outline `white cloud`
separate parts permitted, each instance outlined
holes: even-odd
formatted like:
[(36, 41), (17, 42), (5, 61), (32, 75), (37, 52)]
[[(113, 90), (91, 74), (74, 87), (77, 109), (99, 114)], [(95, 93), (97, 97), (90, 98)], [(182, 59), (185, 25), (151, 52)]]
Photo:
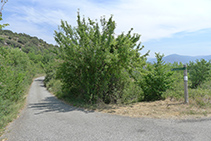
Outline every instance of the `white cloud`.
[[(32, 34), (41, 37), (52, 42), (53, 39), (52, 32), (50, 34), (46, 31), (56, 30), (59, 24), (61, 19), (66, 20), (72, 25), (76, 25), (76, 21), (77, 9), (79, 8), (81, 14), (92, 19), (98, 19), (105, 14), (108, 19), (112, 13), (117, 24), (117, 33), (121, 33), (123, 31), (127, 32), (130, 28), (134, 27), (134, 32), (141, 34), (143, 41), (148, 41), (152, 39), (159, 39), (165, 37), (171, 37), (173, 34), (184, 31), (190, 32), (200, 30), (200, 29), (211, 28), (211, 10), (209, 6), (211, 5), (211, 1), (207, 0), (122, 0), (112, 1), (105, 5), (101, 3), (91, 2), (87, 0), (82, 0), (78, 1), (72, 0), (61, 0), (57, 1), (47, 0), (43, 1), (39, 0), (35, 0), (27, 1), (25, 0), (20, 3), (16, 2), (12, 4), (12, 2), (7, 4), (8, 8), (6, 12), (10, 13), (9, 18), (6, 19), (10, 25), (9, 29), (14, 29), (18, 32), (25, 32), (28, 34)], [(40, 25), (43, 29), (39, 29)], [(44, 30), (45, 32), (41, 34)]]
[(211, 26), (209, 23), (211, 22), (211, 11), (208, 6), (211, 2), (204, 0), (199, 1), (189, 0), (183, 1), (185, 0), (144, 0), (140, 1), (136, 0), (131, 0), (130, 2), (124, 3), (117, 9), (121, 9), (121, 13), (114, 16), (118, 17), (118, 23), (125, 23), (126, 25), (122, 24), (119, 26), (124, 28), (128, 25), (136, 30), (142, 34), (144, 39), (147, 40), (153, 39), (157, 39), (170, 36), (175, 33), (183, 31), (194, 31), (206, 28), (210, 28)]

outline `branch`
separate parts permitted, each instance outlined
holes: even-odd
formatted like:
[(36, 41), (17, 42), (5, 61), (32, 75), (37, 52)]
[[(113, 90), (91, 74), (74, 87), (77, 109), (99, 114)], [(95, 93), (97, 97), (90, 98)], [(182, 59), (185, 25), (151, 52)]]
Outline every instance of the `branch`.
[(2, 13), (4, 5), (9, 1), (7, 0), (1, 0), (1, 4), (2, 2), (3, 4), (1, 7), (0, 12), (0, 16), (2, 16)]

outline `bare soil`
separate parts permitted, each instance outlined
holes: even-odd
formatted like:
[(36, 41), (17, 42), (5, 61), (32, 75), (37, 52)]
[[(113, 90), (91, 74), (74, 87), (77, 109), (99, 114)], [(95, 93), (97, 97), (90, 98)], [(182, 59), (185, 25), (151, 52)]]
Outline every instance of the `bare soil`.
[(207, 107), (208, 108), (203, 107), (203, 108), (195, 106), (193, 105), (195, 104), (184, 104), (184, 102), (167, 99), (162, 101), (148, 102), (143, 102), (127, 105), (111, 105), (99, 104), (97, 109), (96, 110), (96, 111), (101, 112), (119, 115), (134, 117), (140, 117), (155, 118), (170, 119), (168, 118), (178, 119), (197, 118), (207, 117), (211, 117), (211, 108)]

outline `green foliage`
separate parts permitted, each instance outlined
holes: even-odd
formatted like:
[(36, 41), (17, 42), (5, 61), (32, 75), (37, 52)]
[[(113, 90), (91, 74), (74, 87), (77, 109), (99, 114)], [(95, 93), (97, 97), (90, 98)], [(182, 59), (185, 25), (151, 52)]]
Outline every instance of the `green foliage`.
[(30, 59), (31, 60), (35, 63), (37, 63), (42, 62), (43, 58), (44, 57), (40, 54), (36, 54), (32, 52), (33, 53), (29, 52), (31, 53), (28, 53), (28, 55)]
[(143, 75), (143, 79), (140, 84), (144, 93), (144, 97), (143, 100), (146, 101), (150, 101), (159, 100), (163, 98), (162, 96), (163, 92), (165, 92), (171, 85), (173, 81), (171, 77), (173, 73), (169, 69), (168, 71), (167, 66), (162, 59), (163, 57), (163, 55), (161, 55), (158, 53), (156, 53), (157, 63), (156, 61), (153, 65), (149, 64), (148, 65), (146, 68), (148, 72), (144, 77)]
[[(209, 78), (211, 77), (209, 75), (208, 78), (196, 88), (193, 89), (191, 88), (188, 89), (189, 99), (190, 105), (202, 108), (210, 107), (211, 105), (211, 101), (210, 103), (211, 97), (211, 88), (210, 86), (211, 82)], [(184, 84), (183, 75), (183, 71), (174, 71), (174, 73), (172, 76), (174, 79), (174, 81), (171, 88), (164, 92), (163, 96), (166, 98), (170, 98), (171, 100), (175, 100), (184, 101)], [(171, 68), (180, 68), (183, 66), (180, 62), (180, 64), (174, 64), (171, 64)], [(191, 82), (190, 81), (188, 85), (190, 85), (193, 83)], [(191, 78), (191, 74), (189, 77), (189, 81)], [(193, 62), (192, 62), (194, 64), (198, 64)], [(196, 74), (199, 75), (201, 74)], [(190, 71), (190, 68), (189, 69)]]
[(21, 48), (22, 46), (22, 45), (13, 40), (11, 40), (11, 38), (7, 40), (5, 40), (5, 42), (6, 44), (11, 47), (16, 48)]
[[(0, 24), (0, 30), (5, 27), (9, 25), (10, 24)], [(0, 15), (0, 21), (2, 21), (2, 15)]]
[(144, 47), (140, 47), (139, 38), (140, 40), (140, 35), (136, 34), (131, 35), (132, 29), (126, 34), (122, 33), (121, 35), (115, 36), (114, 32), (116, 25), (111, 16), (107, 22), (105, 18), (100, 19), (100, 24), (89, 19), (87, 23), (84, 17), (82, 20), (78, 12), (77, 27), (72, 27), (66, 22), (62, 21), (59, 32), (55, 31), (55, 39), (60, 47), (57, 48), (57, 53), (61, 61), (57, 71), (57, 78), (60, 79), (63, 85), (64, 97), (73, 97), (81, 99), (85, 101), (91, 102), (95, 102), (100, 99), (106, 103), (115, 102), (119, 99), (124, 95), (124, 89), (127, 87), (128, 81), (136, 80), (132, 72), (142, 72), (146, 59), (145, 57), (147, 54), (141, 56), (140, 51)]
[(27, 38), (26, 38), (22, 36), (21, 35), (18, 39), (18, 43), (23, 44), (23, 45), (27, 43)]
[(44, 85), (48, 88), (52, 88), (53, 87), (51, 83), (50, 85), (49, 83), (54, 81), (56, 78), (56, 69), (58, 66), (58, 62), (54, 61), (55, 62), (50, 62), (47, 64), (46, 65), (45, 69), (46, 77), (45, 75)]
[[(51, 51), (55, 46), (50, 44), (48, 44), (44, 41), (36, 37), (32, 37), (26, 34), (22, 33), (16, 34), (18, 33), (13, 33), (12, 31), (8, 30), (0, 30), (0, 46), (5, 46), (9, 48), (18, 48), (22, 51), (28, 54), (29, 59), (34, 62), (34, 72), (39, 73), (39, 74), (44, 73), (43, 68), (45, 68), (47, 66), (48, 62), (52, 62), (54, 60), (55, 56)], [(20, 55), (19, 57), (21, 58)]]
[[(0, 135), (2, 130), (11, 120), (15, 118), (18, 112), (23, 105), (21, 104), (24, 100), (24, 95), (31, 82), (33, 77), (37, 74), (44, 73), (43, 68), (45, 68), (45, 65), (54, 60), (54, 56), (52, 54), (49, 50), (55, 46), (49, 45), (43, 41), (33, 37), (31, 37), (25, 34), (18, 34), (8, 30), (0, 30), (0, 88)], [(29, 46), (29, 50), (27, 53), (23, 52), (28, 42), (30, 45), (31, 38), (35, 40), (34, 43), (35, 45), (39, 41), (38, 45), (31, 48)]]
[[(179, 100), (184, 98), (184, 74), (183, 76), (184, 71), (179, 70), (177, 71), (173, 71), (173, 75), (171, 77), (173, 81), (171, 86), (170, 89), (169, 89), (165, 92), (164, 92), (162, 96), (165, 98), (170, 98), (171, 100), (174, 99)], [(182, 63), (178, 64), (179, 63), (174, 63), (172, 64), (168, 64), (169, 66), (168, 70), (171, 70), (173, 68), (182, 68), (183, 66), (183, 64)]]
[(12, 113), (17, 110), (14, 110), (16, 105), (21, 101), (23, 100), (23, 98), (25, 91), (26, 87), (30, 84), (33, 76), (34, 76), (35, 72), (33, 72), (33, 68), (34, 64), (30, 60), (26, 54), (22, 52), (18, 49), (12, 49), (1, 47), (0, 50), (0, 102), (0, 122), (0, 128), (1, 128), (7, 124), (11, 119), (12, 118), (4, 118), (6, 117), (10, 117)]
[(119, 103), (129, 104), (131, 103), (135, 103), (143, 99), (143, 92), (141, 88), (137, 83), (138, 82), (133, 81), (129, 81), (126, 83), (127, 87), (126, 86), (124, 90), (123, 89), (123, 94), (121, 98), (120, 100), (119, 98)]
[[(54, 57), (50, 51), (49, 52), (50, 48), (54, 48), (54, 46), (48, 44), (42, 40), (35, 37), (31, 37), (25, 34), (18, 34), (8, 30), (3, 30), (1, 29), (9, 24), (0, 25), (0, 137), (4, 128), (4, 127), (16, 117), (19, 111), (23, 107), (25, 96), (26, 90), (29, 86), (34, 76), (39, 73), (43, 73), (43, 68), (45, 68), (45, 65), (54, 60)], [(25, 50), (29, 54), (24, 53)], [(31, 48), (30, 44), (34, 46)], [(2, 20), (1, 16), (0, 20)], [(60, 83), (55, 83), (58, 84)]]
[(211, 73), (210, 75), (211, 68), (211, 64), (210, 60), (208, 63), (206, 60), (202, 59), (199, 61), (200, 60), (196, 60), (196, 62), (190, 62), (188, 65), (188, 71), (190, 76), (189, 80), (190, 80), (192, 84), (191, 83), (191, 88), (196, 88), (200, 85), (204, 83), (206, 80), (210, 79)]

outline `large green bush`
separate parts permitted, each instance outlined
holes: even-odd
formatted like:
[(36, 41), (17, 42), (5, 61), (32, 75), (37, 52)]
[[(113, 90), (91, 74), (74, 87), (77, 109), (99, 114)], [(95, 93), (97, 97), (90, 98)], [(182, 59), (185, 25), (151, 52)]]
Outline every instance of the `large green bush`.
[(78, 13), (77, 26), (73, 27), (66, 22), (62, 21), (59, 32), (55, 32), (55, 38), (59, 46), (57, 52), (61, 62), (62, 62), (59, 66), (57, 72), (57, 78), (59, 78), (63, 84), (64, 96), (71, 97), (79, 98), (85, 101), (91, 102), (95, 102), (100, 99), (106, 103), (115, 102), (119, 99), (121, 99), (124, 94), (124, 90), (128, 85), (127, 81), (135, 81), (133, 74), (135, 72), (141, 72), (146, 60), (145, 56), (148, 54), (141, 56), (140, 51), (143, 47), (140, 48), (140, 42), (139, 44), (140, 35), (136, 34), (131, 35), (131, 29), (127, 34), (115, 35), (114, 31), (116, 27), (116, 24), (111, 16), (107, 22), (105, 18), (100, 19), (100, 24), (89, 19), (87, 23), (84, 17), (82, 20)]

